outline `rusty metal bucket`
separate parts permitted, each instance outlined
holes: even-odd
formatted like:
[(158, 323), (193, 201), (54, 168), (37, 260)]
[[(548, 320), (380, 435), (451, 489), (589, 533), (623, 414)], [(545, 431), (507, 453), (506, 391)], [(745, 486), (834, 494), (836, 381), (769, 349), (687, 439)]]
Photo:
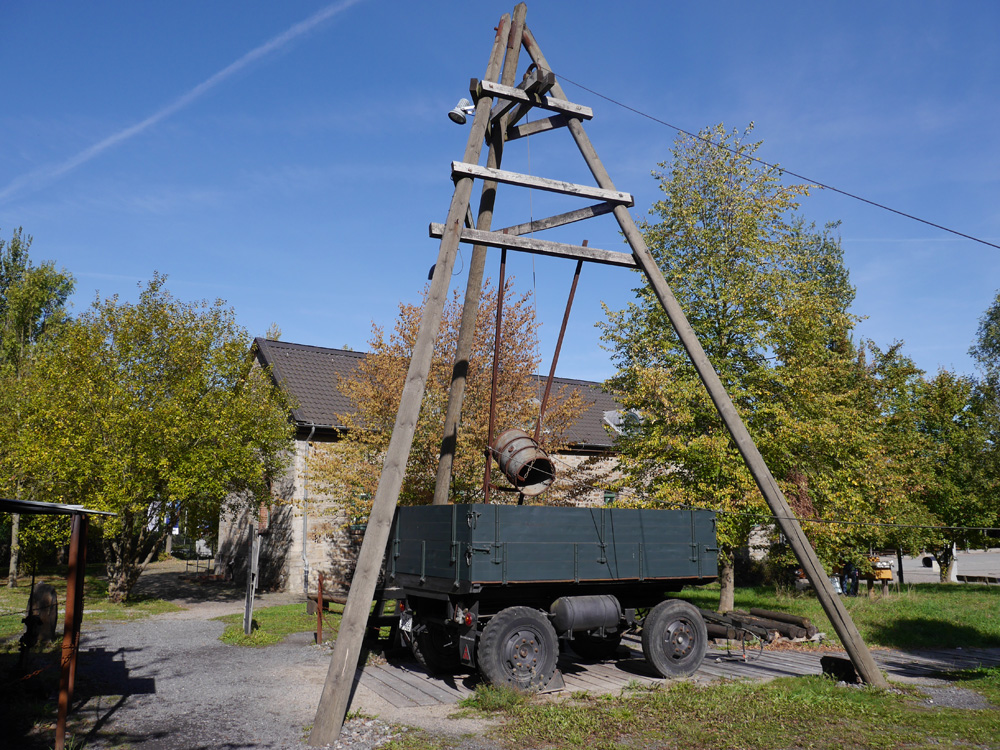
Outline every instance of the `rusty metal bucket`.
[(547, 455), (525, 431), (518, 429), (509, 429), (500, 434), (491, 450), (493, 455), (504, 474), (519, 492), (528, 497), (535, 496), (545, 491), (551, 484), (555, 477), (554, 465)]

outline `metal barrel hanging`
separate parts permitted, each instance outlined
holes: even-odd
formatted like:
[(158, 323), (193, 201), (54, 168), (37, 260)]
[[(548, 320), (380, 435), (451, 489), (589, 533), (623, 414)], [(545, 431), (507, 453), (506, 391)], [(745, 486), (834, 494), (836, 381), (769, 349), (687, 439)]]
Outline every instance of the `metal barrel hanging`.
[(551, 484), (555, 477), (554, 465), (546, 453), (526, 431), (518, 429), (508, 429), (499, 435), (491, 449), (492, 455), (507, 478), (518, 491), (525, 496), (535, 496), (545, 491)]

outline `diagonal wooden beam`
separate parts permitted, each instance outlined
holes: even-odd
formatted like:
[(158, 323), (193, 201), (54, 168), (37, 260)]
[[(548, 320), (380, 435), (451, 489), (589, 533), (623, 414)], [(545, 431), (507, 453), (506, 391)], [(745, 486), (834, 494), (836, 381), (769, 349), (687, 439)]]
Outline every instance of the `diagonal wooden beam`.
[(601, 203), (569, 212), (524, 223), (497, 230), (506, 234), (515, 235), (523, 235), (541, 231), (599, 216), (604, 215), (613, 211), (615, 204), (609, 203)]
[[(625, 207), (615, 206), (614, 214), (622, 231), (631, 247), (638, 265), (642, 269), (676, 332), (782, 531), (816, 591), (824, 610), (844, 645), (859, 675), (866, 683), (884, 688), (888, 685), (840, 598), (835, 594), (825, 571), (754, 442), (693, 329), (648, 249), (641, 234)], [(596, 152), (580, 120), (570, 117), (568, 127), (583, 158), (598, 184), (606, 190), (614, 190), (614, 184)], [(540, 68), (551, 69), (530, 30), (526, 27), (522, 38), (525, 49)], [(558, 82), (552, 90), (556, 97), (565, 96)]]

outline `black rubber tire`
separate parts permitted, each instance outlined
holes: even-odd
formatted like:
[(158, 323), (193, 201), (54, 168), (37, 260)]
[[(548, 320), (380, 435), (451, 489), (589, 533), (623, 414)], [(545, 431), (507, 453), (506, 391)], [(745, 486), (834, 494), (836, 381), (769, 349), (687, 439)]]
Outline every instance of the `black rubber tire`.
[(620, 631), (603, 637), (584, 632), (575, 633), (569, 644), (573, 651), (584, 660), (593, 661), (603, 661), (612, 659), (616, 656), (622, 640), (622, 634)]
[(554, 676), (559, 650), (557, 635), (547, 616), (538, 610), (519, 605), (502, 610), (489, 621), (482, 632), (477, 652), (478, 669), (486, 681), (495, 686), (506, 686), (525, 691), (536, 691), (545, 687)]
[(411, 650), (417, 662), (426, 668), (431, 674), (448, 674), (457, 670), (460, 665), (460, 657), (457, 645), (457, 639), (453, 639), (444, 629), (438, 626), (431, 625), (411, 639)]
[(707, 650), (707, 631), (705, 623), (697, 608), (687, 602), (676, 600), (666, 600), (656, 605), (645, 619), (642, 626), (642, 650), (646, 659), (660, 675), (666, 678), (686, 677), (694, 673), (701, 664)]

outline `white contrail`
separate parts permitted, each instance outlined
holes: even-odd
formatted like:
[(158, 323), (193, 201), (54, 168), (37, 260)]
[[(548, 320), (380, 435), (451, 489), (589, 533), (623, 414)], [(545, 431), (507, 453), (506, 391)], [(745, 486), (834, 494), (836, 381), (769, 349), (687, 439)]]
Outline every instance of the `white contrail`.
[(322, 9), (310, 17), (294, 25), (287, 30), (252, 50), (142, 121), (115, 133), (87, 148), (61, 163), (40, 168), (16, 178), (0, 191), (0, 202), (25, 188), (37, 188), (49, 183), (99, 155), (110, 148), (139, 134), (190, 104), (233, 75), (257, 60), (284, 47), (298, 37), (308, 32), (321, 23), (363, 0), (341, 0)]

